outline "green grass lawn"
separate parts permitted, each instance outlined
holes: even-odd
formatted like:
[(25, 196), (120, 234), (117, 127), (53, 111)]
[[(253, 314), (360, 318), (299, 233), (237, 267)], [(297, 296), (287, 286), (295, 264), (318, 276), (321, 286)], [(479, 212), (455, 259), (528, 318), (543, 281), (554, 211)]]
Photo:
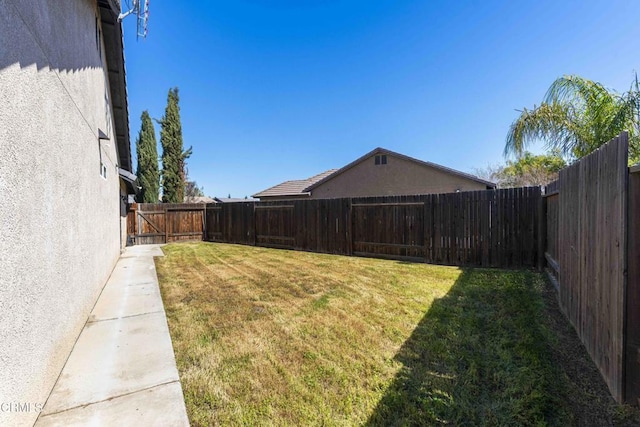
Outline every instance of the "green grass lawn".
[[(458, 268), (210, 243), (165, 245), (165, 257), (157, 259), (158, 274), (190, 420), (193, 426), (232, 425), (584, 425), (583, 420), (624, 424), (636, 414), (614, 404), (585, 353), (575, 350), (576, 336), (559, 315), (542, 276), (534, 272)], [(577, 363), (586, 367), (578, 373), (570, 370)]]

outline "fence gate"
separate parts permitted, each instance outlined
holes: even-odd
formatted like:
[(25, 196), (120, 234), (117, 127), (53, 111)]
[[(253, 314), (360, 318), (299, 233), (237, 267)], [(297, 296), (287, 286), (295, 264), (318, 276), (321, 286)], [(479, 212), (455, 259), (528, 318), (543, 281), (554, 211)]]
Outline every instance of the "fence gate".
[(135, 244), (159, 244), (177, 241), (198, 240), (204, 240), (205, 220), (205, 206), (201, 204), (133, 204), (128, 212), (127, 223), (128, 241)]
[(426, 252), (425, 243), (425, 202), (401, 202), (399, 203), (352, 203), (353, 254), (363, 256), (373, 256), (387, 258), (401, 258), (414, 259), (418, 261), (424, 261)]
[(295, 244), (294, 221), (294, 205), (277, 205), (255, 206), (254, 211), (256, 240), (255, 244), (259, 246), (294, 249)]

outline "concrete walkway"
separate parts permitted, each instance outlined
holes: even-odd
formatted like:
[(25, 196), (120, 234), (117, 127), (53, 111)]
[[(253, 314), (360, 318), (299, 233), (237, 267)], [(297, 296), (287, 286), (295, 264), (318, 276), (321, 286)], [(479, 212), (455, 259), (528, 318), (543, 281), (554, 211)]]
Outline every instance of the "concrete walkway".
[(39, 427), (48, 426), (100, 425), (139, 426), (189, 426), (188, 420), (171, 341), (159, 289), (153, 256), (164, 256), (158, 244), (129, 247), (118, 261), (66, 363), (35, 425)]

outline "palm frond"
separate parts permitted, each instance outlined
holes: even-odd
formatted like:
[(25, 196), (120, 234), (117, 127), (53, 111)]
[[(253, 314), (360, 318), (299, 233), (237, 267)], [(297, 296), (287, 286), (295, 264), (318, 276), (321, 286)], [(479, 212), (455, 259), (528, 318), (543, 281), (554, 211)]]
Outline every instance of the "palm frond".
[(566, 106), (556, 103), (549, 104), (545, 103), (531, 110), (525, 108), (517, 119), (511, 124), (510, 129), (507, 135), (504, 153), (505, 156), (515, 155), (517, 157), (522, 155), (530, 144), (540, 139), (547, 141), (548, 145), (559, 149), (564, 152), (564, 147), (570, 145), (571, 134), (566, 130), (569, 119), (569, 110)]
[(581, 103), (586, 103), (601, 102), (598, 100), (610, 98), (615, 94), (615, 91), (610, 90), (601, 84), (579, 76), (573, 75), (566, 75), (555, 80), (549, 88), (545, 96), (545, 103), (570, 103), (577, 106)]
[(640, 86), (637, 77), (628, 92), (620, 94), (597, 82), (574, 75), (566, 75), (555, 80), (546, 93), (544, 104), (531, 110), (523, 110), (519, 118), (512, 124), (508, 133), (504, 152), (506, 157), (511, 154), (520, 155), (528, 145), (538, 140), (543, 140), (547, 148), (560, 150), (563, 155), (579, 158), (591, 152), (623, 131), (629, 131), (631, 143), (640, 145)]

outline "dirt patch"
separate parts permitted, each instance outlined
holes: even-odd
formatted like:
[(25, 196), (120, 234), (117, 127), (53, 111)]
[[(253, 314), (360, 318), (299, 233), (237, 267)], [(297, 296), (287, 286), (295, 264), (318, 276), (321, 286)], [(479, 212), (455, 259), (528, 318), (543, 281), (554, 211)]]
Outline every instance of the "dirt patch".
[(618, 405), (612, 397), (604, 380), (582, 344), (576, 332), (562, 312), (559, 306), (556, 290), (548, 283), (544, 288), (542, 293), (546, 309), (546, 318), (549, 328), (557, 335), (557, 341), (552, 348), (553, 358), (565, 376), (567, 389), (565, 395), (574, 418), (572, 424), (578, 426), (640, 426), (640, 410), (628, 405)]

